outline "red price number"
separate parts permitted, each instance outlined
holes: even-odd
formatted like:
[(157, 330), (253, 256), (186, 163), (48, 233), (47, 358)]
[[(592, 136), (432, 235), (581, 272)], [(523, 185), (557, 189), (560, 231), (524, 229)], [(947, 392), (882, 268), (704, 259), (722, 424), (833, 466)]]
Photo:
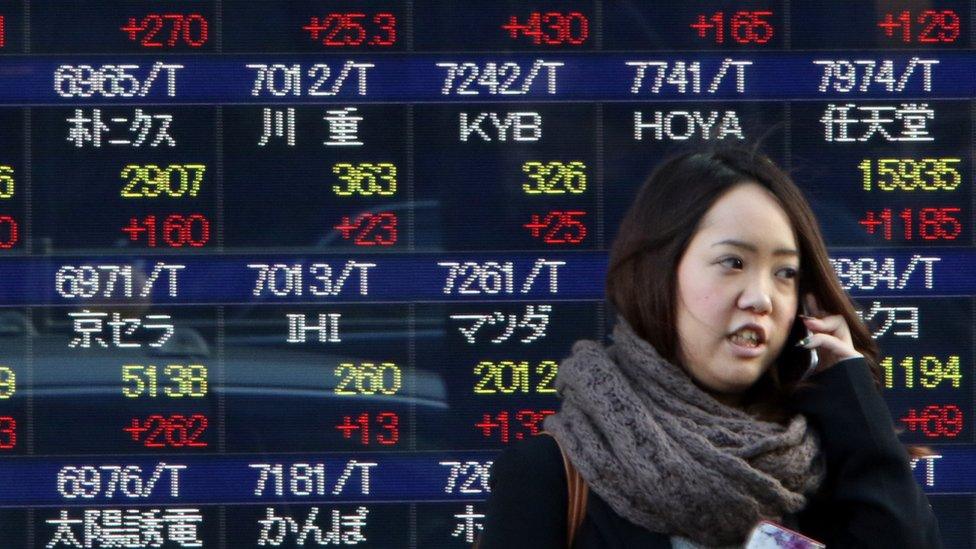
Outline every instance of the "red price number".
[(0, 450), (7, 450), (15, 448), (17, 440), (16, 431), (16, 422), (12, 417), (6, 416), (0, 416)]
[(130, 219), (129, 224), (121, 229), (121, 230), (129, 235), (130, 241), (137, 242), (143, 239), (148, 247), (158, 247), (161, 240), (164, 245), (174, 248), (187, 246), (194, 247), (203, 247), (210, 240), (210, 222), (204, 215), (195, 213), (190, 215), (173, 214), (166, 216), (160, 225), (155, 215), (149, 215), (141, 219), (134, 217)]
[(508, 31), (510, 39), (516, 40), (523, 36), (531, 39), (534, 45), (581, 45), (586, 41), (589, 35), (589, 20), (584, 14), (577, 12), (562, 13), (558, 12), (531, 12), (522, 24), (516, 15), (512, 15), (506, 24), (501, 25), (502, 29)]
[[(354, 435), (358, 434), (359, 443), (364, 446), (368, 446), (374, 442), (385, 446), (395, 445), (399, 438), (399, 419), (398, 414), (391, 412), (380, 412), (373, 417), (368, 413), (362, 413), (357, 416), (343, 416), (342, 422), (335, 427), (340, 431), (344, 439), (352, 439)], [(371, 429), (375, 425), (374, 433), (371, 434)]]
[(301, 28), (309, 33), (311, 40), (319, 42), (328, 47), (341, 47), (374, 46), (384, 47), (393, 46), (397, 39), (397, 19), (392, 13), (376, 13), (370, 18), (366, 13), (330, 13), (324, 17), (312, 16), (309, 23)]
[(706, 39), (712, 38), (713, 42), (717, 44), (725, 44), (728, 30), (729, 39), (739, 44), (766, 44), (774, 35), (774, 28), (768, 19), (773, 15), (773, 11), (738, 11), (728, 17), (726, 13), (720, 11), (712, 14), (699, 14), (697, 20), (689, 26), (695, 30), (699, 38)]
[(150, 13), (139, 19), (130, 16), (126, 25), (120, 28), (128, 37), (130, 41), (138, 41), (142, 47), (153, 48), (184, 46), (195, 48), (203, 46), (208, 41), (208, 20), (200, 14), (158, 14)]
[(899, 13), (886, 13), (884, 17), (877, 25), (883, 30), (886, 37), (898, 39), (907, 44), (912, 43), (926, 44), (937, 43), (953, 43), (960, 37), (960, 18), (954, 10), (925, 10), (913, 16), (911, 12), (906, 10)]
[(19, 227), (17, 221), (10, 216), (4, 215), (0, 215), (0, 249), (9, 249), (15, 246), (19, 239)]
[(914, 408), (909, 409), (908, 413), (899, 419), (910, 432), (921, 432), (926, 438), (953, 438), (959, 435), (964, 425), (964, 417), (961, 409), (955, 405), (930, 405), (923, 408), (920, 412)]
[(208, 446), (208, 442), (200, 440), (208, 425), (208, 418), (202, 414), (194, 414), (188, 417), (178, 414), (167, 416), (156, 414), (148, 416), (145, 420), (138, 418), (132, 418), (129, 425), (122, 430), (129, 433), (133, 441), (139, 442), (147, 448), (165, 448), (204, 447)]
[(383, 212), (378, 214), (364, 213), (352, 218), (344, 216), (339, 224), (334, 227), (345, 240), (352, 240), (356, 246), (393, 246), (397, 240), (397, 218), (395, 214), (390, 212)]
[(544, 418), (555, 413), (555, 410), (520, 410), (511, 415), (508, 411), (502, 411), (496, 414), (484, 413), (481, 421), (475, 424), (485, 438), (499, 437), (501, 443), (508, 443), (512, 440), (522, 440), (528, 436), (534, 436), (540, 432)]
[(896, 223), (900, 223), (902, 230), (899, 234), (905, 240), (912, 240), (917, 237), (923, 240), (955, 240), (962, 232), (962, 223), (956, 215), (960, 212), (960, 208), (953, 207), (943, 208), (921, 208), (917, 212), (911, 208), (906, 208), (897, 213), (886, 207), (878, 212), (868, 210), (865, 215), (859, 222), (869, 235), (880, 234), (886, 240), (892, 240), (895, 232), (894, 227)]
[(552, 211), (543, 216), (539, 214), (531, 214), (531, 221), (523, 225), (530, 233), (533, 238), (540, 238), (547, 244), (581, 244), (587, 235), (587, 228), (580, 219), (587, 214), (583, 211)]

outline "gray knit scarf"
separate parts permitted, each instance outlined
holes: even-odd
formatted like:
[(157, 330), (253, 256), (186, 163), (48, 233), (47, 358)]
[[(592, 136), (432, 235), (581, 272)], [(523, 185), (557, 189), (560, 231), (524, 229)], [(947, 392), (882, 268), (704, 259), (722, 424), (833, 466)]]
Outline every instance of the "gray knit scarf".
[(594, 341), (577, 341), (570, 357), (561, 362), (555, 386), (562, 401), (560, 412), (545, 419), (544, 427), (556, 438), (591, 489), (624, 518), (651, 531), (687, 538), (707, 546), (741, 543), (754, 525), (762, 519), (778, 520), (805, 507), (805, 495), (817, 489), (824, 475), (818, 442), (803, 416), (797, 415), (786, 426), (758, 419), (741, 410), (726, 406), (695, 385), (683, 369), (664, 360), (648, 342), (636, 335), (625, 321), (619, 318), (613, 334), (613, 344), (606, 348)]

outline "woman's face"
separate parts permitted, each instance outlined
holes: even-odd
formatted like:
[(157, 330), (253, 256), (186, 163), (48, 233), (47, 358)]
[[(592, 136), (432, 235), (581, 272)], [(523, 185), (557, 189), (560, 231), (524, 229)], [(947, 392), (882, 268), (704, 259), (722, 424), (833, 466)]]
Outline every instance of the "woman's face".
[(677, 277), (677, 324), (680, 363), (702, 387), (729, 403), (736, 402), (737, 396), (754, 384), (774, 362), (782, 350), (797, 314), (799, 255), (790, 220), (771, 193), (755, 183), (743, 183), (732, 188), (717, 200), (701, 221), (678, 266)]

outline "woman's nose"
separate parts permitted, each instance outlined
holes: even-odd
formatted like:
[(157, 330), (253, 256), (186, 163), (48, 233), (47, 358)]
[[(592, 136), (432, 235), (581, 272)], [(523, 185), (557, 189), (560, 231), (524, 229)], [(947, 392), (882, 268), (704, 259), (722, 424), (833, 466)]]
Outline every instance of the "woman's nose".
[(743, 309), (748, 309), (760, 314), (769, 313), (772, 309), (772, 300), (770, 290), (766, 282), (759, 280), (752, 280), (743, 290), (739, 297), (738, 306)]

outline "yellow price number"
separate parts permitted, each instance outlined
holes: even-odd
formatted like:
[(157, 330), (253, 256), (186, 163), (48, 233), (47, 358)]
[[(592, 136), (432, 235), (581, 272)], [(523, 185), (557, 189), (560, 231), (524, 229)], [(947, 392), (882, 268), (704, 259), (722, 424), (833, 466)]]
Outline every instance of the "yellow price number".
[(579, 161), (563, 162), (556, 161), (548, 162), (528, 161), (523, 164), (522, 170), (528, 177), (530, 181), (522, 184), (523, 191), (529, 195), (550, 194), (581, 194), (585, 192), (587, 187), (587, 177), (585, 164)]
[(14, 196), (15, 188), (14, 170), (11, 166), (5, 165), (0, 165), (0, 199), (9, 199)]
[(887, 158), (878, 160), (866, 159), (857, 164), (862, 172), (863, 190), (870, 191), (877, 189), (883, 191), (953, 191), (962, 183), (962, 176), (957, 165), (962, 162), (962, 158), (944, 158), (898, 159)]
[(401, 369), (395, 364), (391, 362), (383, 362), (378, 364), (364, 362), (359, 364), (351, 363), (342, 363), (337, 366), (334, 373), (340, 379), (333, 392), (340, 395), (396, 395), (402, 387), (402, 376)]
[[(531, 369), (529, 361), (481, 361), (475, 368), (474, 372), (478, 379), (473, 390), (477, 394), (509, 394), (524, 393), (551, 394), (556, 392), (553, 384), (558, 371), (558, 362), (549, 360), (544, 360)], [(530, 381), (530, 377), (536, 377), (535, 384)]]
[(4, 366), (0, 366), (0, 399), (9, 399), (16, 393), (16, 376), (14, 371), (10, 367)]
[(397, 167), (391, 163), (361, 163), (357, 164), (345, 163), (337, 163), (332, 167), (332, 171), (339, 179), (341, 183), (334, 184), (332, 188), (334, 193), (340, 196), (391, 196), (395, 194), (397, 189)]
[(123, 198), (156, 198), (161, 197), (172, 198), (197, 197), (206, 171), (206, 166), (201, 164), (176, 164), (161, 166), (153, 164), (141, 165), (130, 164), (125, 166), (121, 172), (121, 177), (124, 183), (120, 193)]
[[(884, 387), (888, 389), (899, 388), (913, 389), (917, 386), (928, 389), (933, 389), (940, 386), (947, 380), (951, 387), (957, 389), (961, 387), (962, 376), (960, 364), (960, 355), (951, 355), (944, 360), (934, 356), (923, 356), (918, 359), (912, 356), (903, 357), (896, 365), (894, 357), (884, 357), (880, 362), (883, 378)], [(896, 374), (896, 370), (901, 370), (901, 375)]]
[[(171, 364), (160, 369), (154, 365), (122, 365), (123, 395), (129, 398), (149, 397), (154, 398), (161, 394), (172, 398), (193, 397), (197, 398), (206, 396), (208, 389), (208, 369), (202, 365), (187, 365)], [(164, 385), (161, 392), (159, 386), (160, 380)]]

